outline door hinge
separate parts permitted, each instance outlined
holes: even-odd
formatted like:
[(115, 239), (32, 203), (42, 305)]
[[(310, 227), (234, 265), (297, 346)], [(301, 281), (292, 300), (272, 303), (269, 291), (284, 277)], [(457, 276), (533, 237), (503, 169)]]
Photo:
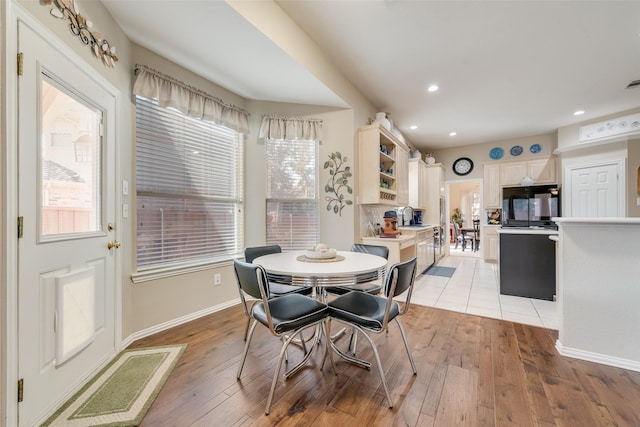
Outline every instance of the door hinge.
[(22, 402), (24, 397), (24, 381), (22, 378), (18, 380), (18, 402)]
[(22, 76), (23, 74), (23, 52), (22, 54), (21, 52), (17, 54), (17, 70), (18, 76)]
[(18, 238), (22, 238), (23, 236), (23, 216), (19, 216), (18, 219)]

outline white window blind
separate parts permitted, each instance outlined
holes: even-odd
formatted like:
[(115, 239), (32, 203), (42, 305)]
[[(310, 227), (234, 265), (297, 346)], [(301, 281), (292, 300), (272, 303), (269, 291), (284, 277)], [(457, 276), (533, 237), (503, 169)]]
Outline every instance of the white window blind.
[(137, 251), (137, 264), (139, 269), (228, 257), (241, 251), (244, 245), (243, 230), (243, 139), (242, 134), (211, 122), (190, 118), (171, 108), (159, 107), (156, 101), (136, 95), (136, 135)]
[(266, 140), (267, 181), (266, 220), (267, 234), (266, 238), (267, 244), (278, 244), (285, 250), (294, 250), (309, 249), (319, 241), (318, 182), (318, 141), (286, 140)]

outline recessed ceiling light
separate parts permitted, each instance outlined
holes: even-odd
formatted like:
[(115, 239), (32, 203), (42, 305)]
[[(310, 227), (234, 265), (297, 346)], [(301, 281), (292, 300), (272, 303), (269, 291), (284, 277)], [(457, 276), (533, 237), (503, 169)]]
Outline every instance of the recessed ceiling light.
[(449, 136), (455, 136), (458, 134), (455, 132), (451, 132), (450, 131)]
[(429, 86), (428, 89), (429, 92), (434, 92), (438, 90), (439, 89), (438, 85), (434, 84), (433, 84)]
[(580, 115), (584, 114), (586, 112), (582, 110), (577, 110), (579, 111), (575, 111), (573, 114), (577, 116)]
[(417, 125), (414, 125), (410, 126), (410, 129), (413, 130), (417, 129)]

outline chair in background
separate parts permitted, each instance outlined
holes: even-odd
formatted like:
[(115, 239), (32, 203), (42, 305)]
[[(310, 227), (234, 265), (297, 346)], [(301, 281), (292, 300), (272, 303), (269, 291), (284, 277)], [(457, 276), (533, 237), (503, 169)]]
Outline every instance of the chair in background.
[[(379, 294), (381, 290), (381, 285), (383, 278), (378, 279), (375, 274), (361, 274), (356, 277), (356, 284), (351, 286), (345, 286), (327, 287), (326, 292), (337, 295), (342, 295), (354, 290), (374, 294)], [(361, 244), (353, 244), (350, 252), (356, 252), (372, 254), (388, 259), (389, 253), (389, 248), (385, 246)]]
[[(298, 293), (304, 295), (311, 295), (312, 289), (308, 287), (296, 286), (286, 283), (291, 283), (290, 278), (283, 276), (271, 276), (269, 283), (270, 297), (277, 297), (292, 293)], [(260, 256), (282, 252), (280, 245), (267, 245), (265, 246), (247, 247), (244, 251), (245, 262), (251, 263)], [(251, 321), (249, 317), (245, 331), (244, 338), (246, 341)]]
[(463, 252), (466, 246), (466, 242), (464, 237), (460, 231), (458, 224), (454, 221), (451, 222), (453, 228), (455, 243), (454, 249), (458, 249), (458, 245), (460, 244), (462, 248)]
[[(240, 378), (246, 359), (248, 351), (256, 326), (260, 323), (269, 329), (272, 334), (280, 338), (283, 342), (265, 409), (265, 414), (269, 414), (272, 399), (278, 379), (283, 358), (289, 345), (295, 337), (299, 336), (303, 350), (305, 354), (301, 362), (285, 374), (285, 379), (297, 372), (309, 358), (316, 343), (315, 340), (308, 348), (301, 333), (305, 329), (319, 324), (327, 319), (328, 313), (327, 305), (313, 298), (295, 293), (286, 294), (276, 298), (271, 298), (266, 272), (261, 266), (244, 262), (234, 259), (234, 268), (241, 300), (247, 314), (252, 321), (242, 358), (237, 373), (237, 378)], [(329, 340), (325, 340), (325, 358), (328, 352), (333, 365), (333, 359), (329, 349)], [(248, 297), (258, 300), (255, 304), (250, 304), (246, 301)]]
[(480, 240), (480, 220), (478, 219), (474, 219), (472, 220), (474, 232), (473, 233), (473, 248), (474, 252), (479, 250)]
[[(389, 322), (395, 320), (400, 330), (413, 372), (417, 374), (415, 365), (404, 330), (398, 318), (407, 312), (409, 307), (415, 279), (417, 261), (414, 259), (393, 265), (389, 270), (386, 276), (383, 288), (383, 296), (377, 296), (362, 292), (353, 291), (338, 297), (329, 303), (329, 319), (335, 319), (353, 326), (365, 336), (371, 345), (374, 354), (385, 393), (390, 408), (394, 406), (388, 389), (384, 372), (376, 345), (367, 332), (380, 333), (387, 330)], [(405, 293), (404, 303), (393, 299)], [(327, 328), (330, 335), (330, 320)]]

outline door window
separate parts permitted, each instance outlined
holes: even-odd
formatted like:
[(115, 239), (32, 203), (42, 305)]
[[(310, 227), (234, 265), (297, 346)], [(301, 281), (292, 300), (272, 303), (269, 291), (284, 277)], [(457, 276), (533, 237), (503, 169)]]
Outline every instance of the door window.
[(101, 231), (101, 135), (102, 112), (85, 101), (51, 77), (43, 73), (41, 84), (41, 127), (39, 153), (39, 192), (40, 238), (46, 240), (71, 234)]

